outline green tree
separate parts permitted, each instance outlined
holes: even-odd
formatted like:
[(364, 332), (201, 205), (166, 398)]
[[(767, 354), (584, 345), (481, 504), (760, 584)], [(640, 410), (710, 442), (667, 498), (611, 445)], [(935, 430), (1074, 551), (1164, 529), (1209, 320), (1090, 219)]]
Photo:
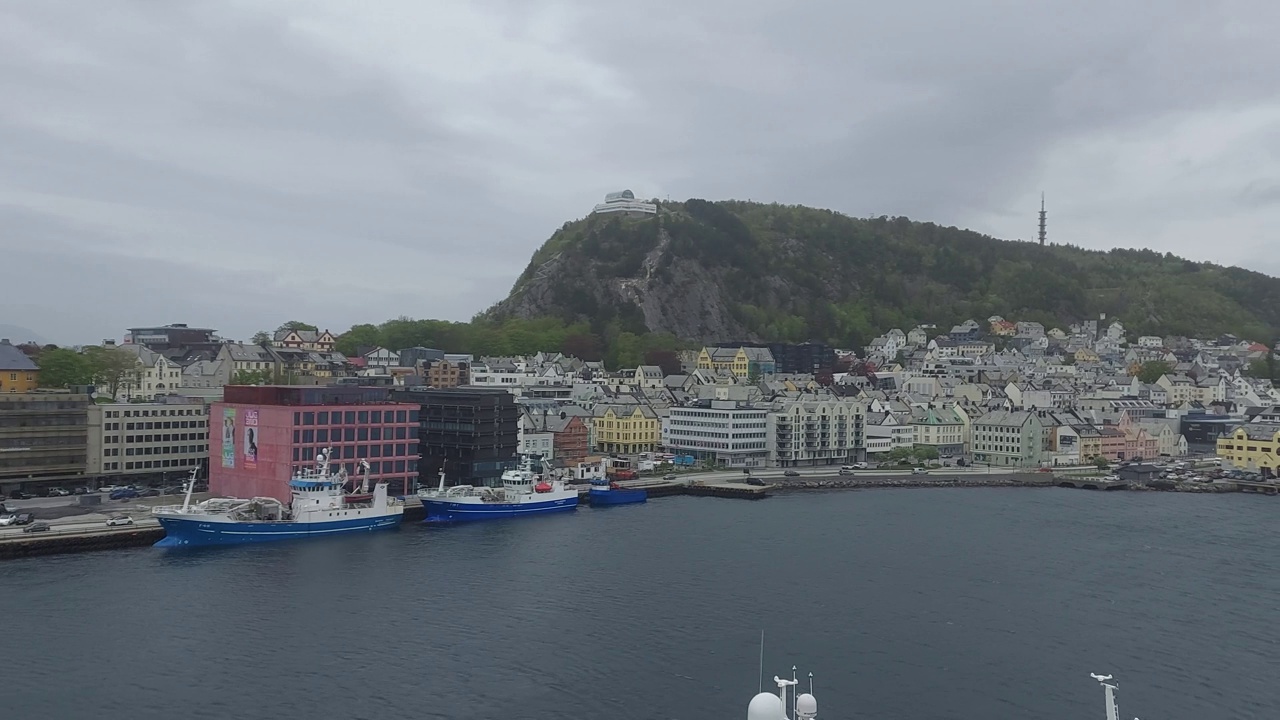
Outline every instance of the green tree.
[(82, 351), (89, 365), (94, 385), (105, 389), (106, 394), (113, 399), (119, 397), (122, 388), (137, 386), (141, 376), (141, 368), (137, 355), (124, 349), (112, 347), (90, 346)]
[(94, 370), (88, 358), (84, 355), (73, 350), (64, 348), (43, 351), (39, 359), (40, 374), (39, 379), (41, 387), (64, 388), (73, 385), (92, 385), (94, 378)]
[(272, 339), (271, 334), (264, 330), (260, 330), (253, 335), (251, 342), (256, 345), (266, 345), (270, 343)]
[(291, 320), (284, 323), (277, 328), (277, 332), (292, 331), (318, 331), (318, 327), (314, 325), (299, 321)]
[(936, 447), (928, 445), (918, 445), (913, 448), (913, 456), (922, 461), (933, 461), (940, 459), (940, 454)]
[(260, 385), (272, 383), (275, 379), (275, 373), (269, 369), (249, 370), (243, 369), (235, 372), (231, 380), (231, 385)]
[(381, 332), (377, 326), (370, 324), (360, 324), (354, 326), (346, 332), (342, 333), (337, 339), (336, 350), (349, 357), (354, 356), (358, 347), (367, 346), (381, 346)]
[(1144, 384), (1149, 384), (1154, 383), (1167, 374), (1171, 373), (1173, 369), (1169, 363), (1164, 361), (1157, 360), (1155, 361), (1149, 361), (1141, 365), (1136, 377)]
[(1108, 459), (1102, 456), (1098, 456), (1093, 459), (1093, 463), (1098, 469), (1103, 470), (1107, 469), (1110, 463), (1109, 463)]

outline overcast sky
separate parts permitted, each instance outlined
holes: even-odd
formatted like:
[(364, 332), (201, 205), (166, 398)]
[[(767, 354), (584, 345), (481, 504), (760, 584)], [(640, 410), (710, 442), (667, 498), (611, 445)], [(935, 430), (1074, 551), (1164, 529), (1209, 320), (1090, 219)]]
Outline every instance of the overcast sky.
[(638, 3), (518, 0), (254, 0), (211, 2), (0, 0), (0, 323), (24, 326), (55, 342), (88, 342), (120, 336), (126, 326), (178, 322), (211, 326), (236, 339), (296, 318), (336, 330), (402, 315), (464, 320), (503, 297), (536, 248), (564, 221), (581, 217), (607, 192), (628, 187), (643, 197), (750, 199), (829, 207), (854, 215), (898, 215), (967, 227), (1008, 239), (1034, 238), (1040, 191), (1048, 193), (1050, 240), (1097, 248), (1146, 247), (1280, 274), (1280, 42), (1280, 3), (1269, 0), (1058, 1), (984, 0), (882, 1), (648, 0)]

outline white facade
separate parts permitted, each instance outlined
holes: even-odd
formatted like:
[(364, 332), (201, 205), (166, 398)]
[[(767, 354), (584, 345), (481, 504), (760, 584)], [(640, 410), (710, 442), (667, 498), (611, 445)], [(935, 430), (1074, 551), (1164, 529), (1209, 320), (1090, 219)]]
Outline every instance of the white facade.
[(768, 457), (768, 435), (767, 410), (740, 404), (729, 400), (704, 401), (692, 407), (671, 407), (669, 416), (662, 423), (662, 443), (667, 451), (679, 454), (690, 454), (705, 460), (710, 460), (733, 467), (756, 467), (764, 465)]
[(1140, 336), (1137, 340), (1137, 345), (1142, 348), (1163, 348), (1163, 339), (1157, 336)]
[(130, 403), (126, 404), (95, 404), (88, 407), (88, 437), (87, 474), (95, 476), (168, 473), (176, 481), (194, 467), (200, 467), (208, 454), (208, 424), (207, 407), (203, 404)]
[(768, 461), (770, 465), (785, 467), (795, 466), (838, 465), (865, 458), (865, 404), (860, 401), (832, 398), (807, 400), (801, 399), (777, 403), (767, 419), (768, 435)]
[(596, 205), (592, 213), (599, 214), (652, 215), (657, 213), (657, 204), (636, 200), (631, 190), (608, 193), (604, 202)]

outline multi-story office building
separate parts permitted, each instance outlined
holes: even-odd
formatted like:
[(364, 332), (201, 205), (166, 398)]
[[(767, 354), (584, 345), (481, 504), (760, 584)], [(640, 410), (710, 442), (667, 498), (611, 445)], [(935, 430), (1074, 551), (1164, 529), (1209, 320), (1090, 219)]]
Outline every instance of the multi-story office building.
[(778, 402), (767, 416), (769, 464), (784, 467), (824, 465), (837, 465), (865, 459), (865, 405), (861, 401), (835, 398), (800, 399)]
[(87, 408), (90, 402), (87, 388), (74, 388), (70, 390), (50, 390), (27, 393), (0, 393), (0, 492), (6, 493), (16, 490), (34, 491), (40, 488), (80, 482), (85, 478), (87, 442), (86, 436)]
[[(975, 462), (993, 465), (1017, 467), (1037, 467), (1044, 458), (1042, 423), (1038, 413), (1022, 411), (1015, 412), (995, 411), (974, 419), (972, 425), (972, 451)], [(1123, 433), (1119, 433), (1121, 446), (1123, 447)]]
[(87, 409), (88, 441), (87, 474), (99, 478), (128, 478), (146, 481), (170, 479), (178, 480), (194, 468), (204, 477), (209, 445), (208, 437), (209, 429), (207, 406), (198, 401), (177, 404), (155, 403), (89, 405)]
[(36, 363), (7, 339), (0, 339), (0, 393), (24, 393), (36, 391), (38, 385), (39, 368)]
[(769, 455), (767, 409), (732, 400), (715, 399), (697, 401), (694, 405), (686, 407), (671, 407), (669, 416), (662, 426), (662, 444), (668, 452), (694, 456), (700, 459), (735, 468), (759, 467), (765, 465)]
[(655, 451), (661, 438), (660, 423), (654, 410), (649, 405), (598, 405), (594, 408), (595, 446), (598, 451), (628, 455)]
[(227, 386), (224, 391), (224, 402), (213, 403), (210, 414), (210, 491), (237, 497), (274, 497), (282, 501), (289, 501), (288, 481), (297, 469), (314, 466), (317, 454), (330, 449), (330, 460), (358, 481), (359, 460), (369, 461), (371, 482), (386, 480), (393, 495), (415, 490), (418, 455), (418, 408), (392, 402), (390, 388), (336, 386)]
[(499, 485), (503, 471), (516, 467), (520, 410), (513, 395), (504, 389), (462, 387), (458, 388), (429, 388), (394, 391), (393, 396), (400, 402), (418, 406), (420, 422), (419, 464), (422, 484), (435, 484), (442, 467), (446, 475), (446, 484)]

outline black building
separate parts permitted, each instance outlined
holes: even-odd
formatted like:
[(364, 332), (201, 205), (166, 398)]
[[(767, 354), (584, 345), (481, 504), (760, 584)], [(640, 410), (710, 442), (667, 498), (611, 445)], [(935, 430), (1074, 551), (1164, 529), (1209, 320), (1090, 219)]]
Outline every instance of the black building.
[(749, 347), (768, 348), (775, 362), (775, 372), (781, 374), (812, 374), (830, 369), (835, 365), (836, 359), (835, 349), (823, 343), (815, 342), (808, 342), (796, 344), (780, 343), (765, 343), (735, 342), (733, 343), (720, 343), (717, 347)]
[(1239, 419), (1223, 415), (1215, 415), (1204, 413), (1190, 413), (1181, 417), (1179, 431), (1187, 441), (1189, 450), (1196, 452), (1207, 452), (1211, 454), (1216, 452), (1216, 443), (1219, 437), (1231, 434), (1236, 426), (1242, 424)]
[(464, 388), (428, 388), (394, 391), (395, 401), (420, 405), (419, 462), (419, 486), (434, 485), (443, 466), (447, 484), (498, 485), (503, 471), (514, 468), (517, 462), (519, 410), (514, 397), (504, 389)]

